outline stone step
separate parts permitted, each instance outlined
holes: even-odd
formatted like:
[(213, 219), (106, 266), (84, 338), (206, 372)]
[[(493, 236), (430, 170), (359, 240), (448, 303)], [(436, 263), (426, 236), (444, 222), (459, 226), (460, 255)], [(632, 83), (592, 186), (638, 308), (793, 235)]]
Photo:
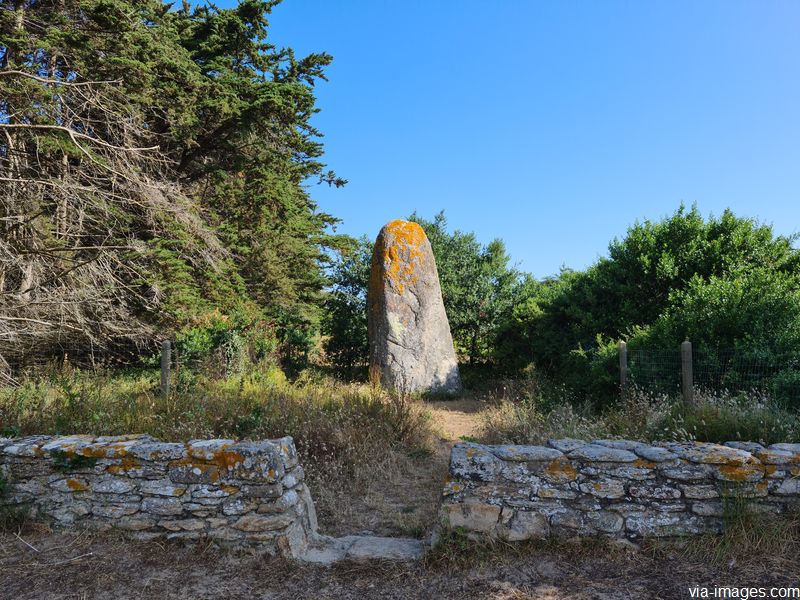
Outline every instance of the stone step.
[(300, 557), (304, 561), (318, 564), (327, 565), (343, 560), (363, 561), (377, 559), (401, 561), (415, 560), (421, 557), (426, 549), (423, 541), (410, 538), (397, 538), (370, 536), (346, 536), (339, 538), (321, 538)]

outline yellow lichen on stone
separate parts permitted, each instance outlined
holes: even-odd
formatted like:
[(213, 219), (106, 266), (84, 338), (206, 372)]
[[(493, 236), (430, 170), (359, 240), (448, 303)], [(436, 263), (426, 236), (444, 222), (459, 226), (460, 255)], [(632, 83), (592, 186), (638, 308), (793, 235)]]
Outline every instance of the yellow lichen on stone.
[[(757, 474), (759, 470), (752, 465), (742, 466), (744, 465), (722, 465), (718, 468), (721, 475), (725, 480), (735, 482), (744, 482), (752, 479), (753, 475)], [(763, 474), (764, 470), (760, 469), (761, 474)]]
[(224, 450), (230, 445), (226, 445), (223, 449), (214, 453), (212, 461), (222, 468), (230, 470), (234, 468), (239, 464), (244, 464), (244, 456), (237, 452)]
[[(416, 284), (418, 277), (416, 272), (418, 264), (423, 256), (422, 246), (427, 238), (422, 228), (416, 223), (400, 220), (393, 220), (385, 226), (385, 237), (382, 250), (383, 254), (384, 277), (399, 294), (403, 294), (406, 286)], [(391, 243), (387, 238), (391, 236)]]
[(75, 479), (67, 479), (66, 484), (69, 489), (76, 492), (82, 491), (86, 491), (90, 488), (87, 485), (80, 481)]
[(634, 467), (638, 468), (647, 469), (652, 469), (656, 468), (657, 464), (643, 459), (639, 458), (632, 463)]
[(89, 446), (80, 450), (80, 454), (85, 457), (96, 458), (106, 458), (107, 456), (106, 448), (101, 446)]
[(117, 474), (124, 473), (142, 466), (141, 463), (133, 459), (125, 457), (121, 460), (119, 464), (111, 465), (106, 469), (106, 471), (113, 474)]
[(556, 459), (549, 463), (545, 469), (546, 476), (552, 481), (557, 482), (575, 481), (577, 478), (577, 470), (568, 462), (561, 459)]

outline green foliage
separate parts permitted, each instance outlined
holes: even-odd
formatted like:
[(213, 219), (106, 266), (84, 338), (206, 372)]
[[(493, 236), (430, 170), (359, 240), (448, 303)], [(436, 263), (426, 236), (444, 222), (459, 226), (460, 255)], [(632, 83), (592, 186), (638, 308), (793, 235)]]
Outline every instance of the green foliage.
[(340, 374), (352, 378), (356, 376), (359, 368), (366, 365), (369, 348), (367, 332), (367, 292), (369, 281), (373, 242), (364, 236), (354, 241), (353, 247), (342, 255), (331, 267), (329, 273), (331, 288), (326, 301), (326, 314), (322, 329), (326, 337), (324, 348), (327, 359)]
[[(186, 3), (176, 8), (159, 0), (69, 0), (61, 3), (3, 2), (0, 14), (0, 67), (21, 69), (61, 81), (115, 81), (130, 113), (143, 121), (144, 129), (157, 138), (163, 178), (189, 199), (191, 229), (176, 227), (168, 211), (148, 217), (164, 221), (169, 236), (139, 223), (138, 215), (118, 210), (118, 227), (130, 226), (138, 245), (118, 260), (135, 265), (130, 290), (144, 290), (158, 302), (137, 314), (142, 321), (172, 328), (192, 327), (196, 315), (215, 310), (230, 316), (243, 305), (274, 326), (282, 359), (290, 368), (303, 365), (318, 337), (326, 282), (322, 270), (330, 251), (342, 248), (347, 241), (329, 231), (337, 219), (317, 209), (307, 190), (307, 182), (316, 180), (337, 186), (346, 184), (320, 161), (323, 149), (311, 120), (317, 112), (313, 87), (333, 58), (324, 52), (298, 58), (290, 48), (278, 48), (268, 42), (268, 17), (278, 2), (274, 0), (242, 0), (231, 8)], [(32, 116), (41, 102), (60, 102), (52, 87), (27, 79), (11, 86), (4, 77), (0, 112)], [(63, 132), (39, 136), (38, 152), (48, 152), (54, 165), (75, 149)], [(217, 343), (187, 332), (186, 343), (205, 345), (191, 350), (201, 353)], [(221, 247), (224, 258), (211, 266), (203, 258)], [(58, 230), (51, 223), (37, 223), (38, 231)], [(70, 238), (69, 244), (86, 245), (87, 241)]]
[(55, 450), (50, 453), (53, 460), (53, 468), (59, 472), (66, 473), (84, 469), (90, 469), (96, 465), (98, 459), (93, 457), (87, 457), (79, 455), (71, 455), (63, 451)]
[[(703, 219), (696, 207), (688, 211), (681, 207), (674, 215), (655, 223), (647, 221), (633, 225), (623, 240), (614, 240), (609, 247), (609, 255), (582, 273), (565, 270), (556, 279), (524, 283), (517, 289), (517, 299), (500, 327), (495, 348), (497, 363), (516, 373), (531, 363), (548, 375), (568, 383), (578, 397), (604, 402), (617, 395), (618, 368), (615, 363), (617, 339), (627, 339), (630, 350), (676, 348), (687, 336), (699, 350), (734, 349), (788, 366), (795, 359), (800, 338), (799, 252), (792, 248), (792, 240), (774, 235), (771, 228), (725, 211), (720, 218)], [(795, 377), (789, 372), (781, 375), (785, 387)]]
[(490, 358), (495, 332), (500, 316), (511, 308), (513, 298), (513, 291), (520, 274), (508, 265), (509, 259), (502, 240), (495, 239), (485, 246), (481, 245), (474, 234), (458, 231), (448, 232), (444, 212), (439, 212), (431, 222), (413, 214), (409, 219), (423, 228), (431, 244), (437, 265), (444, 303), (457, 352), (468, 359), (470, 364)]

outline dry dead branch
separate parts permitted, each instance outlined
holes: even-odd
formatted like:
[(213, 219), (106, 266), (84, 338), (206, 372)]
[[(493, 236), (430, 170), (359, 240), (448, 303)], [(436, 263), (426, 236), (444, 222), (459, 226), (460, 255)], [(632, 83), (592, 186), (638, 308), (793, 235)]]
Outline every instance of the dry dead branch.
[(156, 239), (180, 240), (173, 249), (189, 267), (214, 270), (226, 251), (200, 216), (196, 206), (173, 180), (172, 164), (160, 150), (159, 137), (149, 131), (123, 95), (117, 82), (58, 81), (17, 70), (0, 70), (0, 97), (5, 98), (0, 117), (0, 218), (0, 381), (13, 384), (13, 370), (28, 363), (56, 358), (68, 348), (81, 352), (139, 348), (152, 342), (162, 309), (163, 297)]

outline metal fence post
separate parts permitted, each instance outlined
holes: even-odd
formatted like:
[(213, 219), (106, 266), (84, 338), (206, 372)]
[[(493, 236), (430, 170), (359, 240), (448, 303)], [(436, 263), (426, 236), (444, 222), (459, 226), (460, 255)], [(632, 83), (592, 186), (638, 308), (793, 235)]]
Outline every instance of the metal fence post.
[(690, 341), (686, 340), (681, 345), (681, 361), (682, 383), (682, 395), (684, 404), (690, 406), (694, 404), (693, 371), (692, 356), (692, 346)]
[(169, 397), (170, 377), (171, 355), (171, 345), (170, 341), (166, 340), (162, 342), (161, 365), (161, 393), (164, 398)]
[(624, 399), (627, 389), (628, 368), (627, 361), (627, 346), (625, 341), (619, 341), (619, 358), (620, 380), (620, 385), (621, 395)]

